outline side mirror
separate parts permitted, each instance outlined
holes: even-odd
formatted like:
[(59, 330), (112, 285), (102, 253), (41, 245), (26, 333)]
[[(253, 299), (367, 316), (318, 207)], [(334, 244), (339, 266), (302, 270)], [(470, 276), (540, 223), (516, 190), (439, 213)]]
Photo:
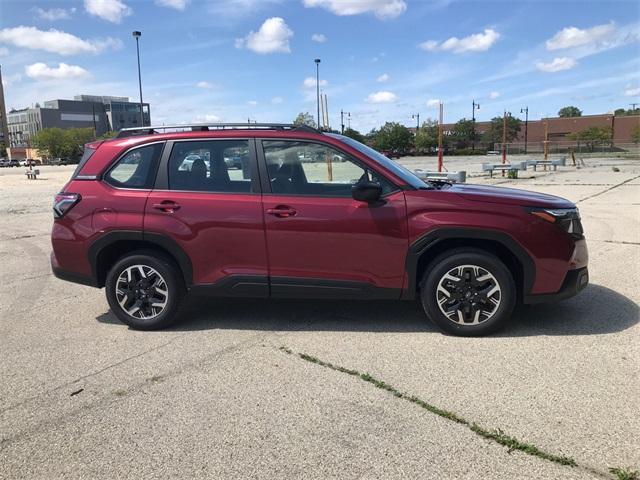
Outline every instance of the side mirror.
[(352, 196), (355, 200), (368, 203), (375, 203), (379, 201), (381, 197), (382, 193), (382, 188), (380, 184), (376, 182), (366, 181), (361, 181), (352, 186)]

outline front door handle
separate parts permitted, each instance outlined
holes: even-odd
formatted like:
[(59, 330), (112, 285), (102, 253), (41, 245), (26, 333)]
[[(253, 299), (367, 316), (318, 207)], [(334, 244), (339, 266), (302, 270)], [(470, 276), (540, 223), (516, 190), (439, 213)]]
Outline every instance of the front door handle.
[(155, 203), (151, 206), (155, 209), (160, 210), (167, 213), (172, 213), (177, 210), (181, 208), (180, 205), (173, 201), (167, 200), (165, 200), (159, 203)]
[(290, 207), (284, 206), (276, 206), (278, 207), (266, 209), (266, 213), (281, 218), (285, 218), (293, 216), (297, 214), (296, 210)]

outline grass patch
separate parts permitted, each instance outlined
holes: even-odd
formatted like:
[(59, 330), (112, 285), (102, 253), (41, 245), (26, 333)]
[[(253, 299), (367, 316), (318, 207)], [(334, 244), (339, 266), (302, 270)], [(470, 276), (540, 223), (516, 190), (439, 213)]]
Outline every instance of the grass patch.
[(633, 470), (629, 467), (624, 468), (609, 468), (609, 471), (619, 480), (640, 480), (640, 474), (637, 470)]
[[(415, 396), (400, 391), (393, 386), (368, 374), (320, 360), (316, 357), (303, 353), (297, 353), (298, 357), (311, 363), (358, 378), (373, 385), (377, 388), (388, 392), (394, 396), (405, 400), (441, 417), (467, 427), (475, 434), (509, 448), (509, 452), (516, 450), (534, 456), (565, 466), (578, 466), (573, 458), (549, 453), (529, 443), (523, 442), (506, 434), (500, 430), (488, 430), (454, 413), (431, 404)], [(637, 476), (622, 477), (617, 473), (619, 480), (640, 480)], [(283, 346), (279, 349), (288, 354), (295, 354), (288, 348)], [(637, 475), (637, 472), (631, 472), (631, 475)]]

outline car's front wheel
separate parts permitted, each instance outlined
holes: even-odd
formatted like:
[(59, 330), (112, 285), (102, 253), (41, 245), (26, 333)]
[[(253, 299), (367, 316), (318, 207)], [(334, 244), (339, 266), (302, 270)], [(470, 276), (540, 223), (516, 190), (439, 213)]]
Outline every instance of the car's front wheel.
[(105, 284), (106, 296), (112, 312), (124, 323), (135, 329), (144, 330), (152, 330), (166, 327), (175, 321), (185, 293), (184, 283), (180, 272), (172, 261), (160, 255), (156, 255), (151, 252), (138, 252), (120, 259), (108, 272)]
[(443, 330), (449, 333), (462, 336), (481, 336), (494, 332), (503, 326), (510, 317), (516, 301), (516, 291), (513, 278), (509, 270), (496, 256), (482, 250), (469, 248), (461, 248), (446, 252), (435, 259), (425, 273), (421, 285), (421, 297), (423, 308), (430, 319)]

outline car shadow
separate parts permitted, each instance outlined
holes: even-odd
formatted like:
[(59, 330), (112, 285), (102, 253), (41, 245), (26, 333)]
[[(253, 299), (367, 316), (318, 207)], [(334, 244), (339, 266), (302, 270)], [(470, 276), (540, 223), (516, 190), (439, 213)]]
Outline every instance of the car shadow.
[[(417, 301), (362, 301), (258, 299), (222, 299), (192, 296), (182, 314), (181, 320), (167, 331), (192, 331), (213, 329), (289, 331), (346, 331), (409, 333), (439, 333), (438, 329), (427, 319)], [(494, 336), (499, 337), (515, 337), (539, 335), (588, 335), (614, 333), (628, 329), (639, 322), (640, 308), (636, 303), (625, 296), (606, 287), (591, 284), (580, 295), (566, 301), (550, 304), (517, 307), (506, 327)], [(98, 322), (123, 326), (110, 311), (97, 317)]]

